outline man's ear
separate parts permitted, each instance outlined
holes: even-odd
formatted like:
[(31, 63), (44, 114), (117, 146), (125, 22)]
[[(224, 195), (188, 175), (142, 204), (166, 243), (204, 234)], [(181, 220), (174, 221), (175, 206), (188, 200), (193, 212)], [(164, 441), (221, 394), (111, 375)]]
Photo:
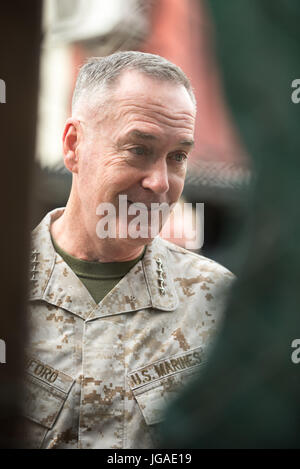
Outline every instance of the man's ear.
[(66, 121), (63, 136), (63, 143), (64, 163), (67, 169), (73, 173), (78, 173), (78, 153), (77, 148), (79, 141), (80, 126), (80, 122), (75, 119), (71, 118)]

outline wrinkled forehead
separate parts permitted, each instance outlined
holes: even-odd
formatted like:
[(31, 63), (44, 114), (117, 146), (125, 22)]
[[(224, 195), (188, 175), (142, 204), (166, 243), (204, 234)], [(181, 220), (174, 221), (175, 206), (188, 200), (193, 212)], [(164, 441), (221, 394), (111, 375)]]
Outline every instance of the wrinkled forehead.
[(171, 112), (180, 112), (195, 117), (196, 110), (188, 91), (185, 86), (171, 81), (163, 80), (153, 77), (148, 76), (143, 73), (131, 70), (123, 73), (118, 80), (113, 89), (112, 96), (116, 104), (126, 105), (134, 102), (138, 105), (143, 106), (148, 106), (153, 109), (160, 106)]
[(128, 124), (136, 122), (147, 125), (172, 128), (192, 133), (194, 129), (196, 111), (194, 105), (188, 92), (184, 86), (170, 82), (153, 79), (147, 76), (134, 72), (129, 72), (122, 77), (113, 92), (111, 98), (111, 118), (120, 124)]

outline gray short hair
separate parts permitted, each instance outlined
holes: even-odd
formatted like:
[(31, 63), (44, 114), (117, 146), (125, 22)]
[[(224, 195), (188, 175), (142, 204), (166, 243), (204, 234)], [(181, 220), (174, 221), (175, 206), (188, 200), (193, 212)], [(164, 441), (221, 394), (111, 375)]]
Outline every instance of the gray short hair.
[(166, 59), (157, 55), (135, 51), (121, 51), (105, 57), (94, 57), (89, 59), (80, 69), (73, 96), (72, 105), (74, 109), (81, 95), (111, 88), (123, 71), (128, 70), (136, 70), (156, 79), (164, 81), (169, 81), (179, 85), (184, 85), (196, 107), (196, 102), (193, 90), (190, 81), (180, 68)]

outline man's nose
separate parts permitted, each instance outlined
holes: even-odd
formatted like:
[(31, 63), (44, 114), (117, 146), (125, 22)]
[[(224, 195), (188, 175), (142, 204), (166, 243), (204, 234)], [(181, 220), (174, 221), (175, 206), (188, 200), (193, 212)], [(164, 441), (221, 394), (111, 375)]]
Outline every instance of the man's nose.
[(147, 172), (142, 181), (142, 187), (145, 189), (151, 190), (152, 192), (162, 194), (168, 192), (169, 189), (168, 170), (166, 161), (159, 161), (152, 165)]

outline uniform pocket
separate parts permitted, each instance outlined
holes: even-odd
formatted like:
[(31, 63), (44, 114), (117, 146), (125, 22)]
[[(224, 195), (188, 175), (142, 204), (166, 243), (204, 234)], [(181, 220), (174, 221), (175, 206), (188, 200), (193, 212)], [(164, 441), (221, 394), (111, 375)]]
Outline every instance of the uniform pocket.
[(174, 355), (162, 360), (159, 360), (139, 369), (132, 371), (128, 376), (129, 385), (132, 391), (147, 425), (154, 425), (163, 421), (165, 409), (179, 394), (188, 383), (192, 381), (193, 377), (198, 374), (200, 368), (204, 361), (202, 348), (198, 347), (183, 354)]
[(31, 422), (27, 425), (29, 434), (27, 440), (28, 446), (37, 448), (40, 447), (46, 434), (54, 425), (58, 417), (67, 398), (69, 392), (75, 380), (71, 377), (49, 366), (44, 364), (37, 360), (29, 359), (25, 379), (25, 390), (23, 416)]

